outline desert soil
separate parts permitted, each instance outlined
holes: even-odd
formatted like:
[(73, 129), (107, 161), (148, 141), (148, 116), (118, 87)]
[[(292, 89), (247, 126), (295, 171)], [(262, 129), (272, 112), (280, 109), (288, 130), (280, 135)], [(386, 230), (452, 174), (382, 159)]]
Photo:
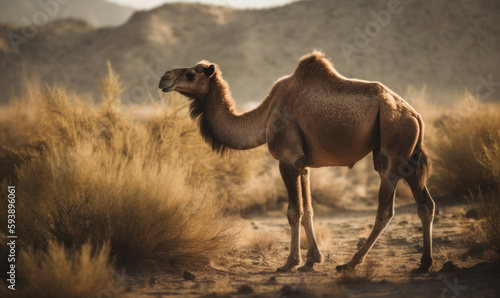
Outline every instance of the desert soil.
[[(353, 211), (340, 211), (330, 216), (316, 217), (315, 223), (324, 262), (315, 266), (316, 272), (275, 273), (276, 268), (284, 264), (288, 254), (290, 229), (285, 214), (280, 216), (252, 217), (242, 220), (237, 245), (233, 250), (212, 265), (208, 271), (196, 272), (194, 281), (184, 279), (182, 274), (165, 274), (135, 278), (128, 281), (126, 297), (197, 297), (201, 296), (216, 297), (232, 296), (245, 297), (494, 297), (500, 295), (500, 272), (498, 264), (484, 262), (480, 253), (470, 253), (470, 246), (465, 244), (463, 235), (473, 220), (465, 218), (465, 206), (439, 206), (434, 228), (434, 252), (435, 264), (430, 274), (418, 275), (409, 273), (419, 264), (422, 247), (421, 225), (414, 204), (397, 207), (395, 216), (354, 276), (342, 275), (336, 272), (335, 267), (348, 261), (369, 233), (377, 210)], [(439, 272), (447, 261), (451, 261), (460, 268), (446, 272)], [(302, 257), (305, 261), (306, 250), (303, 246)]]

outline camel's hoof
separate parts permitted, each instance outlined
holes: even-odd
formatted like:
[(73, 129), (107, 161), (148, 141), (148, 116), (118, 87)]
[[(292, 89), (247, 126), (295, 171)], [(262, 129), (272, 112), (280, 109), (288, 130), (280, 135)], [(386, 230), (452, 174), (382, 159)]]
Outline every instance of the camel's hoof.
[(423, 267), (421, 266), (417, 268), (412, 270), (411, 273), (414, 274), (425, 274), (430, 273), (430, 267)]
[(337, 266), (336, 267), (337, 272), (340, 273), (352, 271), (354, 271), (354, 268), (350, 268), (346, 263), (345, 265), (341, 265)]
[(303, 272), (316, 272), (316, 270), (312, 267), (314, 266), (305, 265), (300, 267), (296, 270)]
[(290, 267), (288, 266), (284, 266), (279, 268), (275, 271), (281, 273), (292, 273), (296, 271), (295, 268), (295, 266)]

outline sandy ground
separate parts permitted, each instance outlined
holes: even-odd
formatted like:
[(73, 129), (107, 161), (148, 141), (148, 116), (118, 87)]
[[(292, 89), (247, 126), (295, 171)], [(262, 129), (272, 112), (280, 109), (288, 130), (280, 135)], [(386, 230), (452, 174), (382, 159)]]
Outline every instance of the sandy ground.
[[(396, 208), (396, 215), (355, 275), (348, 276), (337, 273), (334, 267), (348, 261), (356, 251), (359, 242), (369, 234), (375, 215), (375, 210), (363, 211), (343, 211), (328, 217), (317, 217), (315, 223), (324, 262), (316, 266), (316, 272), (306, 273), (275, 273), (276, 268), (284, 264), (288, 254), (290, 230), (285, 215), (273, 217), (256, 217), (243, 220), (238, 245), (226, 255), (212, 265), (213, 269), (202, 272), (196, 272), (194, 281), (184, 279), (182, 274), (169, 274), (136, 278), (128, 281), (127, 297), (164, 297), (168, 296), (189, 297), (207, 296), (212, 297), (238, 296), (247, 297), (496, 297), (500, 296), (500, 272), (498, 264), (484, 263), (478, 256), (466, 257), (469, 247), (463, 243), (463, 234), (472, 219), (465, 219), (463, 206), (451, 206), (438, 208), (434, 231), (434, 252), (435, 264), (430, 274), (414, 275), (409, 272), (419, 264), (422, 246), (420, 222), (413, 204)], [(463, 269), (446, 272), (438, 272), (448, 260)], [(306, 249), (302, 249), (302, 258), (305, 259)]]

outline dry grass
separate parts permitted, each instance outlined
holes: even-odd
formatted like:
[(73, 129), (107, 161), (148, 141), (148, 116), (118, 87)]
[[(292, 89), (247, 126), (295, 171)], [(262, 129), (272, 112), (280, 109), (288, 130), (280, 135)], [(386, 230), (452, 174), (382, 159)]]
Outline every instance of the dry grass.
[(253, 252), (267, 254), (267, 252), (273, 249), (277, 242), (276, 235), (265, 234), (257, 233), (259, 234), (254, 234), (246, 237), (246, 244)]
[(117, 297), (125, 292), (125, 285), (126, 281), (121, 278), (114, 278), (114, 272), (112, 264), (109, 263), (109, 247), (105, 246), (98, 250), (93, 252), (92, 246), (88, 244), (83, 245), (80, 250), (72, 251), (68, 251), (61, 245), (54, 243), (50, 243), (46, 251), (42, 252), (37, 252), (32, 249), (25, 249), (20, 252), (19, 271), (26, 286), (22, 286), (17, 289), (22, 297), (86, 297), (105, 296), (109, 293), (113, 294), (113, 297)]
[(492, 249), (498, 259), (500, 255), (500, 220), (498, 216), (500, 209), (500, 106), (482, 103), (467, 93), (461, 103), (450, 112), (446, 114), (438, 124), (432, 144), (435, 174), (432, 179), (432, 183), (442, 196), (458, 198), (465, 197), (473, 209), (477, 210), (480, 220), (479, 224), (474, 226), (475, 233), (465, 233), (467, 242), (470, 242), (470, 234), (474, 235), (474, 243)]
[[(483, 248), (492, 253), (492, 257), (498, 260), (500, 256), (500, 189), (495, 192), (484, 193), (480, 191), (474, 194), (470, 194), (467, 199), (478, 213), (479, 221), (469, 228), (466, 238), (467, 242), (472, 246), (472, 249)], [(470, 235), (474, 235), (471, 240)]]
[[(79, 262), (93, 263), (94, 270), (107, 286), (109, 280), (100, 272), (107, 272), (112, 259), (118, 268), (146, 271), (179, 269), (184, 267), (199, 268), (208, 265), (211, 258), (221, 253), (231, 242), (231, 219), (224, 215), (232, 206), (228, 204), (231, 188), (223, 184), (244, 182), (247, 169), (242, 161), (236, 160), (226, 162), (212, 153), (199, 137), (193, 122), (186, 117), (178, 117), (176, 103), (161, 106), (164, 113), (146, 120), (133, 121), (130, 111), (124, 111), (119, 102), (120, 86), (116, 76), (112, 72), (102, 87), (102, 104), (96, 108), (92, 103), (58, 88), (48, 87), (42, 92), (34, 92), (8, 107), (7, 118), (1, 122), (1, 150), (2, 195), (0, 217), (6, 218), (6, 185), (15, 185), (17, 190), (16, 215), (19, 222), (16, 231), (26, 264), (30, 264), (25, 272), (19, 271), (19, 278), (25, 281), (28, 289), (46, 289), (38, 295), (51, 296), (52, 291), (62, 291), (75, 280), (83, 283), (75, 290), (83, 294), (101, 287), (90, 278), (82, 282)], [(110, 247), (90, 257), (87, 252), (90, 246), (94, 251), (105, 244)], [(72, 276), (57, 273), (67, 267), (74, 271)], [(0, 233), (5, 234), (6, 224), (1, 224)], [(62, 246), (69, 254), (63, 253)], [(1, 251), (7, 249), (2, 244)]]
[(433, 137), (431, 149), (434, 162), (434, 174), (432, 180), (434, 188), (440, 195), (450, 197), (463, 197), (471, 191), (476, 194), (478, 190), (494, 189), (498, 186), (500, 145), (500, 107), (482, 104), (471, 96), (467, 96), (455, 109), (445, 115), (437, 125), (436, 133)]

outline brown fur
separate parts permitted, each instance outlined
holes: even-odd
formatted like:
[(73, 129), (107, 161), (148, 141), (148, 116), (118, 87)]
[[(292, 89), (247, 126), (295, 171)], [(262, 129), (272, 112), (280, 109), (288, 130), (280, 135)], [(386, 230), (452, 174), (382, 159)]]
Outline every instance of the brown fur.
[(166, 72), (158, 87), (166, 92), (174, 90), (191, 97), (191, 117), (198, 120), (202, 136), (217, 153), (226, 154), (230, 149), (243, 150), (267, 144), (270, 154), (279, 161), (280, 172), (288, 192), (289, 206), (287, 213), (292, 233), (292, 243), (287, 264), (278, 270), (290, 271), (300, 263), (299, 238), (299, 226), (304, 226), (309, 244), (308, 260), (301, 270), (312, 270), (314, 264), (322, 259), (316, 243), (312, 220), (313, 214), (310, 196), (308, 167), (341, 166), (352, 166), (369, 153), (373, 152), (374, 165), (381, 178), (377, 216), (372, 232), (363, 246), (345, 266), (338, 266), (337, 270), (353, 269), (361, 263), (394, 214), (394, 201), (396, 184), (402, 178), (407, 181), (415, 197), (424, 232), (424, 252), (418, 272), (427, 272), (432, 264), (432, 222), (434, 214), (434, 203), (425, 185), (430, 173), (431, 165), (423, 145), (424, 125), (420, 115), (402, 98), (381, 83), (347, 78), (338, 73), (323, 53), (316, 51), (300, 59), (294, 73), (277, 81), (267, 96), (257, 108), (242, 114), (235, 113), (233, 99), (218, 67), (204, 60), (192, 68), (176, 69)]
[(424, 124), (420, 116), (418, 118), (420, 128), (420, 132), (418, 141), (412, 154), (411, 160), (416, 163), (417, 167), (416, 168), (415, 175), (418, 182), (419, 186), (424, 187), (426, 184), (427, 180), (430, 176), (432, 172), (432, 164), (429, 158), (423, 143), (424, 128)]
[[(199, 124), (200, 133), (205, 141), (210, 145), (213, 150), (223, 156), (232, 153), (232, 149), (221, 142), (215, 137), (205, 115), (204, 102), (196, 97), (186, 94), (189, 97), (193, 99), (190, 105), (190, 116)], [(230, 111), (234, 112), (234, 101), (232, 100), (228, 85), (224, 80), (219, 78), (222, 75), (218, 67), (211, 82), (210, 93), (209, 97), (222, 98), (227, 107)]]

